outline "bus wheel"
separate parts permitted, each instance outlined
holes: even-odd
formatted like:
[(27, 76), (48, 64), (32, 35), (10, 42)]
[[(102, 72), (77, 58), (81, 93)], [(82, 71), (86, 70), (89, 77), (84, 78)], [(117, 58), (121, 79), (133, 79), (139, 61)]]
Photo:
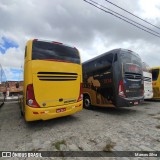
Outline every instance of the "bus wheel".
[(90, 97), (88, 96), (84, 96), (83, 103), (84, 108), (88, 109), (92, 109)]
[(22, 110), (21, 105), (20, 108), (20, 114), (23, 118), (24, 114)]
[(20, 111), (21, 116), (23, 117), (24, 115), (22, 111)]

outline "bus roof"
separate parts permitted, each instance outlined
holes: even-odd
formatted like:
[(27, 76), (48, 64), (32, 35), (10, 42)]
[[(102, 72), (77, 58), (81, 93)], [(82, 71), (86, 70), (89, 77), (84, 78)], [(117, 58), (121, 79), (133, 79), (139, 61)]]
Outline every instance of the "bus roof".
[(151, 67), (151, 70), (156, 69), (160, 69), (160, 66), (156, 66), (158, 67)]
[(136, 53), (130, 50), (126, 49), (118, 48), (119, 49), (114, 49), (109, 51), (97, 56), (86, 61), (81, 64), (84, 64), (90, 62), (98, 58), (100, 58), (108, 54), (113, 53), (114, 55), (115, 52), (118, 53), (121, 51), (134, 53), (135, 55), (139, 57), (140, 56)]
[(52, 43), (62, 45), (67, 47), (74, 48), (78, 50), (76, 47), (68, 45), (69, 44), (65, 44), (61, 42), (53, 41), (49, 40), (35, 39), (30, 39), (32, 40), (28, 40), (30, 41), (34, 42), (32, 41), (38, 41)]

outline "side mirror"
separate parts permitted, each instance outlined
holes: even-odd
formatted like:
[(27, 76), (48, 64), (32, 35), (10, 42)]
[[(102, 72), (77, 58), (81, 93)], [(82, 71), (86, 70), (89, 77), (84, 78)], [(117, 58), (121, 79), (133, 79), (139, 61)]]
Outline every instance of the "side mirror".
[(16, 88), (19, 88), (19, 83), (17, 81), (16, 86)]

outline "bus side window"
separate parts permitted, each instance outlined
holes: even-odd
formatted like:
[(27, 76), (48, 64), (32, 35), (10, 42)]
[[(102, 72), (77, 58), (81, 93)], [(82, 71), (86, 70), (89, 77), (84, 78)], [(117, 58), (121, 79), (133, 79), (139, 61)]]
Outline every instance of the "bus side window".
[(113, 54), (112, 53), (107, 55), (105, 55), (107, 56), (102, 59), (105, 59), (108, 63), (112, 64), (113, 60)]
[(101, 67), (102, 65), (102, 59), (99, 59), (98, 61), (94, 63), (95, 67)]
[(152, 70), (152, 77), (153, 81), (156, 81), (158, 79), (159, 73), (159, 69), (154, 69), (156, 70)]

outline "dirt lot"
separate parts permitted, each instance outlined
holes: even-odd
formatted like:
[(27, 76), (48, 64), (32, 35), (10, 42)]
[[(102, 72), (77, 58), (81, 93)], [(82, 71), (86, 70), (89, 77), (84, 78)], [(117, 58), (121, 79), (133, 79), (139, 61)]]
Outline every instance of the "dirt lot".
[[(7, 151), (11, 150), (18, 151), (54, 151), (58, 150), (75, 151), (102, 151), (106, 150), (121, 151), (160, 151), (160, 102), (151, 101), (147, 101), (141, 105), (128, 108), (121, 108), (117, 109), (113, 108), (98, 108), (94, 110), (84, 110), (71, 116), (56, 119), (45, 121), (38, 121), (27, 123), (24, 120), (20, 115), (19, 107), (17, 102), (6, 102), (0, 109), (0, 151)], [(108, 158), (111, 159), (119, 159), (117, 158)], [(82, 158), (85, 159), (91, 159), (89, 158)], [(47, 158), (50, 159), (55, 159), (53, 158)]]

